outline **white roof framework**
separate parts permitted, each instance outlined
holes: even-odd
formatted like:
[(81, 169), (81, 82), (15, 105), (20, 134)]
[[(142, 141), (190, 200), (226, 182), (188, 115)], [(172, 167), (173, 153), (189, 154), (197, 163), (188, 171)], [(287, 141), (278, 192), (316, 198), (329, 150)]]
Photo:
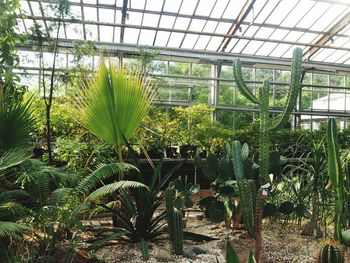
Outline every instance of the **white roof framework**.
[[(292, 51), (297, 45), (303, 49), (305, 61), (328, 63), (347, 67), (350, 63), (350, 1), (346, 0), (71, 0), (71, 10), (72, 16), (63, 18), (64, 28), (59, 35), (59, 39), (65, 43), (80, 40), (87, 40), (118, 45), (138, 45), (185, 50), (196, 50), (200, 52), (215, 52), (275, 58), (290, 59), (292, 55)], [(24, 32), (37, 23), (48, 30), (50, 24), (56, 21), (51, 6), (57, 4), (57, 0), (21, 0), (21, 13), (26, 17), (18, 19), (20, 30)], [(47, 32), (51, 37), (55, 32)]]

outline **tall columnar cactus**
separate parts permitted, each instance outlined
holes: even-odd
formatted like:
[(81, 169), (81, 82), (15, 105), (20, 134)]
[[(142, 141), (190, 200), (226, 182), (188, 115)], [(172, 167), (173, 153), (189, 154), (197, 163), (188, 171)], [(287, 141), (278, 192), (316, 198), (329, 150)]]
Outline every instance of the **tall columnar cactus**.
[(170, 187), (168, 187), (165, 192), (166, 208), (166, 215), (168, 227), (168, 231), (170, 242), (173, 238), (173, 226), (172, 224), (173, 220), (174, 206), (175, 190), (174, 188)]
[(341, 240), (342, 234), (342, 222), (344, 202), (344, 194), (343, 179), (344, 181), (339, 151), (337, 129), (336, 122), (334, 118), (330, 118), (328, 122), (327, 132), (328, 164), (328, 175), (334, 191), (335, 197), (335, 202), (334, 225), (334, 239)]
[[(260, 180), (260, 184), (264, 184), (269, 181), (269, 169), (270, 141), (269, 134), (283, 126), (288, 119), (296, 103), (297, 97), (300, 90), (300, 85), (302, 73), (302, 50), (299, 48), (294, 49), (291, 70), (291, 78), (289, 91), (287, 97), (287, 101), (283, 113), (271, 119), (268, 112), (269, 100), (269, 95), (270, 85), (268, 80), (263, 81), (263, 86), (259, 91), (259, 95), (257, 98), (244, 81), (241, 68), (241, 64), (239, 60), (236, 61), (233, 66), (234, 76), (237, 88), (249, 101), (259, 106), (260, 120), (259, 152)], [(261, 228), (261, 222), (256, 222), (256, 242), (255, 253), (256, 261), (259, 262), (259, 258), (262, 236), (262, 230), (257, 228)], [(257, 213), (261, 213), (261, 206), (260, 208), (255, 210), (255, 215), (256, 221), (261, 221), (262, 216), (257, 216)], [(258, 201), (258, 206), (260, 205)]]
[(234, 64), (234, 76), (237, 87), (244, 96), (253, 103), (259, 105), (260, 119), (260, 133), (259, 145), (260, 151), (259, 155), (260, 169), (260, 181), (262, 184), (269, 181), (268, 173), (269, 163), (269, 145), (270, 147), (269, 133), (276, 130), (285, 124), (289, 117), (296, 103), (296, 101), (300, 88), (300, 83), (302, 72), (302, 51), (300, 48), (296, 48), (293, 53), (293, 56), (291, 70), (291, 77), (290, 88), (287, 97), (287, 102), (282, 113), (278, 116), (272, 119), (269, 118), (268, 113), (269, 91), (270, 86), (269, 82), (265, 80), (262, 87), (259, 92), (259, 97), (257, 98), (252, 92), (244, 81), (241, 68), (241, 64), (238, 59)]
[(241, 145), (239, 141), (234, 141), (232, 144), (232, 155), (233, 159), (235, 176), (236, 178), (242, 205), (242, 211), (243, 217), (247, 231), (250, 236), (255, 237), (256, 235), (255, 222), (255, 218), (254, 214), (256, 197), (255, 184), (254, 180), (247, 180), (244, 175), (243, 160), (244, 156), (246, 158), (247, 152), (246, 146), (243, 152)]
[(322, 245), (317, 256), (316, 263), (343, 263), (344, 261), (344, 257), (340, 247), (335, 243), (331, 241), (327, 241), (326, 243)]
[(173, 214), (172, 227), (173, 231), (172, 244), (173, 252), (178, 255), (181, 255), (183, 251), (183, 228), (182, 217), (182, 213), (180, 210), (176, 209), (175, 208)]

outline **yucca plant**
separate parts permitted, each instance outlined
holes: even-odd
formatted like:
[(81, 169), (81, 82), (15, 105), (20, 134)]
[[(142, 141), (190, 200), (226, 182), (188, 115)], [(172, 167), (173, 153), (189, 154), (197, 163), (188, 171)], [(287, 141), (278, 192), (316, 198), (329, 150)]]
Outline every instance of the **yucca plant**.
[(147, 114), (151, 106), (151, 102), (156, 95), (156, 91), (153, 86), (152, 82), (148, 81), (144, 74), (140, 72), (133, 72), (116, 67), (110, 62), (107, 67), (102, 57), (98, 71), (86, 88), (81, 91), (78, 97), (77, 105), (82, 114), (82, 124), (92, 133), (118, 149), (119, 157), (119, 161), (122, 161), (121, 147), (124, 143), (124, 137), (127, 141), (131, 137)]

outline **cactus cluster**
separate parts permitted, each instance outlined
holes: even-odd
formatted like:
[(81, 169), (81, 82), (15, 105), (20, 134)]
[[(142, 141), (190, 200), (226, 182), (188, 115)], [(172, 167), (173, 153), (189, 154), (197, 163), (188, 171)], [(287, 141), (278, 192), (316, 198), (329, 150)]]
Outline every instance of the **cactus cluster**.
[(326, 241), (321, 247), (317, 256), (316, 263), (344, 263), (344, 257), (339, 244), (336, 243), (332, 241)]
[(179, 255), (182, 254), (183, 250), (183, 232), (182, 215), (183, 217), (182, 211), (178, 210), (179, 209), (174, 208), (175, 193), (175, 189), (171, 187), (168, 187), (165, 192), (166, 208), (166, 215), (168, 227), (169, 240), (170, 240), (172, 248), (172, 252)]

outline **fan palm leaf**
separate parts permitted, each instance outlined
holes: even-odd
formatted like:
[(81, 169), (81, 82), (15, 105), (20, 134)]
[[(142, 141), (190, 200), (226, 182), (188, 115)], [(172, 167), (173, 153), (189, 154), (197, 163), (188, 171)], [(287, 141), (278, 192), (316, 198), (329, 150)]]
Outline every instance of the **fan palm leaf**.
[(78, 97), (77, 105), (82, 114), (82, 124), (92, 133), (112, 145), (119, 147), (124, 144), (123, 135), (127, 140), (131, 137), (138, 127), (143, 119), (147, 114), (151, 106), (151, 102), (154, 98), (156, 94), (151, 82), (146, 79), (145, 75), (139, 72), (132, 72), (116, 67), (110, 63), (108, 68), (102, 58), (98, 71), (92, 81), (89, 83), (87, 88), (82, 91)]
[(5, 102), (2, 94), (0, 91), (0, 149), (5, 149), (5, 150), (26, 145), (28, 142), (30, 133), (33, 129), (33, 125), (34, 119), (31, 114), (31, 110), (30, 106), (32, 102), (32, 98), (24, 102), (21, 102), (17, 100), (12, 100), (9, 102)]

